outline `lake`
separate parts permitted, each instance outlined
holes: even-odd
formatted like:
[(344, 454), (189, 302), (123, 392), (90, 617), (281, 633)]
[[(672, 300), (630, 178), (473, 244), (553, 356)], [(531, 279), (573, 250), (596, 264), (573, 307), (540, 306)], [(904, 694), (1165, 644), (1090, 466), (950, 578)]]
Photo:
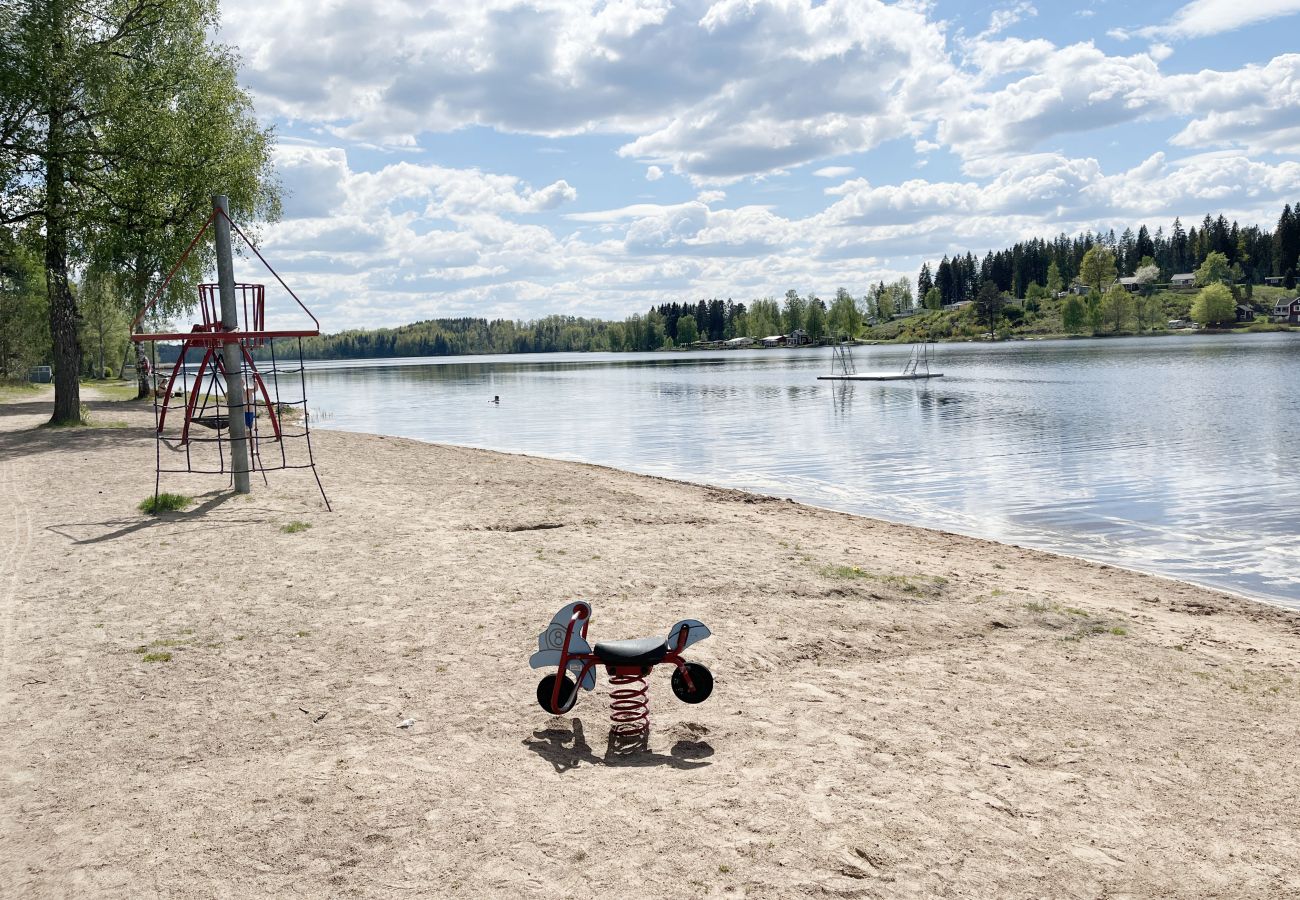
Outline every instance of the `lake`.
[[(316, 427), (330, 427), (603, 464), (631, 471), (766, 493), (839, 510), (1056, 551), (1172, 576), (1300, 608), (1300, 334), (1270, 334), (931, 345), (944, 378), (910, 382), (826, 382), (815, 378), (830, 371), (830, 349), (630, 354), (548, 354), (309, 363), (307, 388)], [(857, 370), (902, 370), (909, 347), (856, 347)]]

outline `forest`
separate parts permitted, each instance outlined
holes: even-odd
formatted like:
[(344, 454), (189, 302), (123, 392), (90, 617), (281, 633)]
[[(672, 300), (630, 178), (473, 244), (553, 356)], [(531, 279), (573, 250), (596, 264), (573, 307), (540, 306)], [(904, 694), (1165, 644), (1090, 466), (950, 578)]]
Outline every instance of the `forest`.
[[(791, 289), (780, 299), (768, 297), (742, 302), (712, 298), (663, 303), (619, 321), (557, 315), (526, 322), (467, 317), (431, 319), (391, 328), (349, 330), (304, 340), (304, 356), (317, 360), (481, 354), (653, 350), (804, 330), (813, 341), (835, 334), (889, 339), (925, 336), (941, 338), (1001, 329), (1039, 333), (1121, 332), (1136, 311), (1138, 331), (1144, 329), (1142, 310), (1102, 309), (1106, 283), (1141, 271), (1155, 289), (1176, 275), (1205, 269), (1208, 260), (1233, 292), (1248, 298), (1267, 278), (1280, 279), (1285, 288), (1294, 289), (1300, 252), (1300, 207), (1285, 206), (1273, 231), (1207, 215), (1199, 225), (1185, 228), (1179, 219), (1152, 232), (1147, 227), (1027, 240), (977, 258), (973, 252), (943, 256), (937, 264), (923, 263), (915, 282), (906, 278), (869, 285), (859, 297), (841, 286), (829, 299)], [(0, 231), (0, 376), (19, 374), (50, 358), (43, 275), (39, 261), (24, 243)], [(90, 276), (78, 282), (85, 374), (120, 367), (127, 350), (126, 317), (111, 296), (112, 282)], [(896, 323), (896, 315), (918, 309), (938, 310), (967, 300), (979, 307), (962, 315), (930, 316), (922, 325)], [(1187, 314), (1192, 299), (1156, 294), (1158, 308), (1145, 318)], [(1076, 281), (1100, 278), (1090, 298), (1062, 303), (1050, 301)], [(1105, 260), (1103, 274), (1083, 278), (1089, 259)], [(163, 361), (173, 357), (175, 348), (161, 348)]]

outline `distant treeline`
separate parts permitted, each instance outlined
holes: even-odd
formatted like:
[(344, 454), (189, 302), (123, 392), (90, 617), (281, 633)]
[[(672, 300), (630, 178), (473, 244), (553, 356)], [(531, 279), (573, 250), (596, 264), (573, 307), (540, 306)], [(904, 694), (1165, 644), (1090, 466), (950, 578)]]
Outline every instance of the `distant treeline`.
[[(1118, 276), (1132, 275), (1146, 259), (1160, 268), (1161, 281), (1198, 268), (1212, 252), (1224, 253), (1238, 282), (1259, 283), (1269, 276), (1280, 276), (1293, 286), (1300, 252), (1300, 213), (1287, 204), (1274, 232), (1206, 216), (1200, 226), (1187, 229), (1176, 219), (1167, 233), (1162, 226), (1152, 234), (1145, 225), (1124, 231), (1028, 240), (977, 259), (972, 253), (943, 258), (936, 268), (923, 264), (914, 294), (909, 279), (869, 286), (859, 298), (841, 287), (830, 301), (791, 290), (781, 299), (763, 298), (741, 303), (717, 298), (666, 303), (619, 321), (555, 315), (528, 322), (474, 318), (432, 319), (392, 328), (346, 331), (303, 340), (305, 357), (331, 359), (595, 351), (646, 351), (744, 336), (756, 338), (803, 328), (813, 341), (832, 334), (857, 334), (863, 325), (889, 321), (893, 314), (919, 306), (932, 307), (976, 298), (985, 281), (1016, 298), (1025, 298), (1029, 290), (1059, 292), (1079, 276), (1084, 256), (1096, 245), (1113, 252)], [(265, 347), (256, 354), (264, 359), (268, 354)]]
[[(1167, 232), (1160, 226), (1153, 235), (1144, 224), (1135, 233), (1128, 227), (1118, 236), (1112, 231), (1071, 236), (1061, 234), (1052, 240), (1036, 238), (999, 251), (990, 251), (980, 261), (972, 254), (945, 256), (934, 268), (924, 263), (918, 277), (918, 297), (924, 300), (931, 287), (937, 288), (939, 301), (944, 304), (974, 299), (982, 282), (990, 281), (1016, 298), (1024, 298), (1031, 284), (1061, 290), (1078, 277), (1084, 255), (1095, 245), (1102, 245), (1114, 254), (1119, 276), (1132, 276), (1146, 258), (1159, 267), (1162, 281), (1167, 282), (1174, 274), (1194, 272), (1212, 252), (1224, 253), (1240, 280), (1258, 285), (1271, 276), (1282, 277), (1287, 287), (1295, 287), (1300, 246), (1300, 204), (1294, 209), (1286, 204), (1274, 232), (1207, 215), (1198, 227), (1185, 228), (1177, 218)], [(1053, 285), (1052, 266), (1060, 286)]]

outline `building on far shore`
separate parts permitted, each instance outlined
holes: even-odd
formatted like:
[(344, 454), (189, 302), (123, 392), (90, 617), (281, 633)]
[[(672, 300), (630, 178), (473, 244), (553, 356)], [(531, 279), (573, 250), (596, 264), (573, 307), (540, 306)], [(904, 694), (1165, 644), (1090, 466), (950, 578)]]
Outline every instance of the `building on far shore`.
[(786, 345), (796, 347), (805, 345), (811, 342), (805, 330), (801, 329), (796, 329), (787, 336)]
[(771, 335), (761, 339), (762, 345), (769, 348), (774, 347), (785, 346), (787, 339), (787, 335)]
[(1254, 309), (1248, 304), (1237, 304), (1235, 312), (1236, 322), (1253, 322), (1255, 318)]
[(1118, 283), (1128, 292), (1135, 292), (1139, 290), (1141, 286), (1136, 276), (1131, 276), (1129, 277), (1124, 277), (1119, 279)]
[(725, 341), (724, 346), (729, 349), (740, 349), (752, 346), (755, 341), (749, 337), (738, 337)]
[(1176, 287), (1192, 287), (1195, 283), (1195, 273), (1180, 273), (1172, 276), (1170, 282), (1171, 286)]
[(1274, 323), (1294, 324), (1300, 324), (1300, 296), (1280, 299), (1274, 304), (1271, 319)]

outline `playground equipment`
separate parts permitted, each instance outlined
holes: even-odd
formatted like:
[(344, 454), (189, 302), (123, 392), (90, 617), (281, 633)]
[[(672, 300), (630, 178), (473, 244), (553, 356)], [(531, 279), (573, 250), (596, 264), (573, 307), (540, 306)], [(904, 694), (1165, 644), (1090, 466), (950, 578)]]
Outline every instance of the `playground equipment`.
[(818, 376), (818, 380), (841, 381), (883, 381), (920, 380), (943, 377), (942, 373), (930, 372), (930, 359), (932, 355), (927, 341), (913, 344), (909, 358), (901, 373), (874, 372), (858, 373), (852, 353), (851, 344), (847, 341), (832, 345), (831, 371), (829, 375)]
[[(313, 461), (301, 339), (319, 334), (319, 322), (229, 216), (226, 197), (214, 197), (212, 213), (132, 324), (132, 341), (151, 345), (153, 363), (146, 369), (158, 373), (158, 344), (180, 344), (165, 389), (153, 388), (156, 429), (155, 498), (159, 492), (163, 473), (228, 474), (237, 493), (249, 493), (250, 472), (261, 471), (265, 484), (268, 470), (311, 469), (327, 509), (331, 508)], [(194, 324), (189, 332), (143, 331), (141, 325), (209, 229), (214, 231), (218, 281), (198, 285), (198, 305), (202, 321)], [(231, 245), (232, 229), (310, 320), (310, 327), (268, 330), (265, 285), (234, 281)], [(280, 369), (276, 339), (296, 339), (298, 360), (293, 368)], [(287, 441), (300, 438), (306, 454), (290, 454)], [(270, 361), (269, 383), (255, 362), (255, 356)], [(280, 375), (297, 376), (282, 389)], [(202, 436), (191, 429), (195, 424), (213, 433)], [(190, 355), (201, 355), (196, 369), (191, 370)], [(269, 426), (269, 434), (263, 433), (262, 420)], [(173, 413), (173, 425), (169, 429), (168, 412)]]
[(595, 666), (605, 665), (611, 684), (611, 732), (620, 735), (646, 734), (649, 729), (649, 702), (647, 677), (656, 665), (665, 664), (675, 666), (671, 681), (672, 690), (679, 700), (692, 704), (703, 702), (712, 692), (713, 676), (703, 664), (684, 661), (681, 654), (686, 648), (710, 636), (710, 630), (696, 619), (683, 620), (671, 627), (666, 638), (654, 637), (587, 644), (587, 632), (591, 617), (591, 605), (576, 600), (558, 611), (538, 639), (539, 650), (528, 660), (532, 669), (557, 666), (557, 672), (542, 678), (537, 687), (537, 699), (542, 708), (553, 715), (564, 715), (576, 704), (578, 688), (595, 689)]

